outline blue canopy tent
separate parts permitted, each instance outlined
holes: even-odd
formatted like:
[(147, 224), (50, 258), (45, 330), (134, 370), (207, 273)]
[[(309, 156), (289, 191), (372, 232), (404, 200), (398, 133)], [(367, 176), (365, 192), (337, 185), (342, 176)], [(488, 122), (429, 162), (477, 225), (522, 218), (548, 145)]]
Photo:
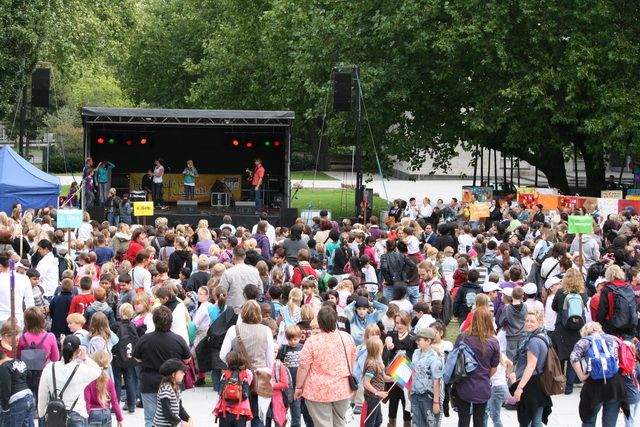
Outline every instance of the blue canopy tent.
[(13, 204), (17, 202), (22, 205), (23, 211), (29, 208), (36, 208), (51, 205), (57, 207), (57, 202), (61, 189), (60, 178), (43, 172), (24, 159), (9, 146), (4, 146), (0, 151), (0, 211), (11, 214)]

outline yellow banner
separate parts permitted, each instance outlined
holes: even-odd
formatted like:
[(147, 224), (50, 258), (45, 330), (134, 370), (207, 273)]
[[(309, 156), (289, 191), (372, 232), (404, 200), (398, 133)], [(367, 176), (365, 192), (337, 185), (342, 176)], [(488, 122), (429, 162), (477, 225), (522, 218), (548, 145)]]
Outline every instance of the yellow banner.
[(470, 218), (482, 218), (490, 216), (490, 203), (478, 202), (467, 205), (470, 209)]
[[(194, 192), (196, 201), (210, 203), (211, 199), (211, 188), (217, 180), (225, 184), (237, 201), (241, 199), (241, 183), (242, 175), (201, 174), (196, 178)], [(163, 176), (163, 200), (166, 202), (175, 202), (179, 200), (185, 200), (184, 193), (184, 177), (180, 174), (169, 174), (165, 173)], [(142, 190), (142, 179), (145, 173), (130, 173), (130, 191), (138, 190)]]
[(148, 201), (150, 202), (135, 202), (133, 203), (134, 211), (134, 216), (153, 216), (154, 214), (154, 206), (152, 201)]

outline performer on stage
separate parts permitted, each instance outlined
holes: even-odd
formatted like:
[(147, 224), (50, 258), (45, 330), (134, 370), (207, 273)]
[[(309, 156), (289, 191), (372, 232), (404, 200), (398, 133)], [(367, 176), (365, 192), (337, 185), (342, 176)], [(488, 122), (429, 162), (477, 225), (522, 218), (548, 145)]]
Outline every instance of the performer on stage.
[(99, 205), (102, 206), (105, 204), (109, 190), (108, 179), (108, 169), (112, 169), (116, 166), (105, 159), (98, 166), (95, 171), (94, 178), (96, 184), (97, 184), (99, 195)]
[(163, 210), (168, 209), (165, 204), (163, 197), (162, 185), (163, 185), (164, 166), (162, 164), (164, 159), (160, 157), (155, 159), (155, 167), (153, 173), (153, 200), (156, 206)]
[(182, 173), (184, 177), (184, 182), (185, 200), (195, 200), (195, 179), (198, 175), (197, 169), (195, 169), (192, 159), (187, 161), (187, 166)]
[(153, 182), (154, 174), (153, 169), (149, 168), (147, 171), (147, 174), (142, 177), (141, 185), (143, 190), (145, 191), (147, 197), (144, 199), (147, 200), (153, 201)]
[(256, 205), (256, 211), (261, 213), (262, 209), (262, 197), (261, 193), (263, 180), (265, 172), (264, 168), (262, 164), (261, 158), (256, 158), (254, 162), (255, 163), (255, 167), (253, 171), (246, 169), (246, 172), (249, 173), (249, 178), (251, 185), (250, 200), (254, 200)]

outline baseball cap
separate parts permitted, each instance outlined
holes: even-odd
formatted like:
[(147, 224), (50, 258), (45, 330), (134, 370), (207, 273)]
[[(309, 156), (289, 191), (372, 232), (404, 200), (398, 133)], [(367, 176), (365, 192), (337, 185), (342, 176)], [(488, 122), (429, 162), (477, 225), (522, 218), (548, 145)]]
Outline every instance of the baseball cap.
[(513, 293), (513, 288), (507, 287), (502, 289), (502, 294), (507, 296), (511, 297)]
[(594, 284), (594, 288), (596, 288), (599, 284), (604, 283), (608, 282), (607, 281), (606, 279), (601, 277), (596, 280)]
[(496, 290), (500, 290), (500, 286), (497, 283), (493, 282), (488, 282), (483, 285), (483, 291), (484, 293), (488, 293)]
[(421, 328), (416, 334), (418, 338), (433, 339), (431, 340), (435, 339), (436, 335), (436, 334), (434, 329), (430, 327), (425, 327), (427, 328)]
[(548, 289), (554, 285), (559, 283), (563, 280), (560, 278), (555, 276), (546, 280), (545, 285), (544, 285), (546, 289)]
[(159, 370), (160, 374), (164, 376), (170, 375), (179, 370), (187, 371), (191, 369), (182, 363), (182, 361), (176, 358), (172, 358), (165, 361), (161, 366)]
[(532, 295), (537, 294), (538, 291), (537, 286), (536, 284), (529, 282), (530, 283), (526, 283), (523, 287), (523, 290), (524, 294), (528, 295)]
[(358, 297), (355, 304), (355, 308), (369, 308), (369, 302), (367, 298), (362, 296)]

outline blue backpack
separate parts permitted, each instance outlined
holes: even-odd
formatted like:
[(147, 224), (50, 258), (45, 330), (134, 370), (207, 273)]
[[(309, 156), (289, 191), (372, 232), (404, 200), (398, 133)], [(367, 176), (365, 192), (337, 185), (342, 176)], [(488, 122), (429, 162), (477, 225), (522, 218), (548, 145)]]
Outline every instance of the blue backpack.
[(618, 371), (618, 362), (613, 354), (609, 345), (604, 338), (604, 334), (599, 334), (589, 337), (585, 337), (585, 339), (589, 340), (591, 343), (587, 353), (586, 362), (586, 370), (594, 380), (607, 379), (612, 378)]
[(585, 305), (581, 295), (576, 293), (569, 293), (565, 298), (561, 315), (561, 320), (564, 327), (570, 330), (580, 330), (585, 323), (584, 313)]
[(446, 384), (455, 384), (467, 376), (467, 373), (474, 371), (477, 367), (478, 364), (473, 351), (462, 339), (458, 346), (449, 353), (446, 359), (443, 372), (443, 379)]

